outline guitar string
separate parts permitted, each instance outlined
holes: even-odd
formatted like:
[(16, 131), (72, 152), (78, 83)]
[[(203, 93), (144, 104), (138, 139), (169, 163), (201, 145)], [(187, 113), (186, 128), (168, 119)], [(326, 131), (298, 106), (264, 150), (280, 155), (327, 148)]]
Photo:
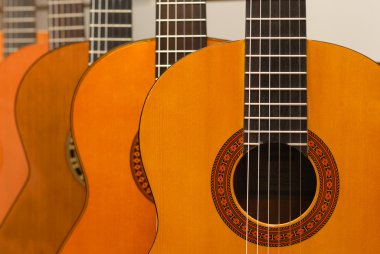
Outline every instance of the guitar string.
[[(261, 84), (262, 80), (261, 77), (262, 57), (261, 59), (262, 53), (262, 14), (263, 4), (262, 0), (260, 0), (260, 16), (259, 14), (260, 19), (259, 24), (260, 22), (259, 43), (259, 76), (259, 82), (258, 80), (259, 86), (259, 101), (258, 99), (259, 105), (259, 118), (258, 125), (259, 123), (258, 132), (258, 139), (259, 143), (258, 148), (258, 156), (257, 169), (258, 173), (257, 182), (258, 182), (257, 186), (257, 220), (259, 220), (260, 212), (259, 213), (260, 201), (260, 192), (259, 194), (260, 186), (260, 168), (261, 148), (261, 97)], [(259, 227), (257, 224), (257, 251), (258, 253), (259, 231)]]
[[(278, 185), (278, 204), (277, 202), (278, 207), (278, 211), (277, 222), (280, 223), (281, 204), (280, 200), (281, 198), (281, 165), (280, 161), (281, 155), (281, 151), (280, 147), (281, 141), (281, 131), (280, 125), (281, 127), (281, 121), (279, 117), (278, 126), (279, 135), (278, 140), (278, 178), (279, 176)], [(282, 16), (281, 9), (282, 11), (281, 4), (282, 4), (281, 0), (279, 0), (278, 8), (279, 18), (280, 18), (279, 23), (279, 36), (281, 37), (282, 33), (281, 20)], [(282, 71), (281, 60), (281, 56), (280, 58), (281, 52), (281, 43), (279, 43), (279, 49), (278, 53), (279, 55), (278, 59), (279, 63), (279, 71), (281, 72)], [(280, 232), (279, 228), (277, 232), (278, 236), (278, 242), (277, 244), (279, 247), (280, 243)], [(280, 118), (281, 116), (281, 104), (279, 104), (279, 109), (278, 114)], [(279, 81), (278, 86), (281, 87), (281, 75), (279, 75)], [(279, 98), (279, 102), (281, 102), (281, 93), (280, 91), (278, 92)], [(280, 249), (278, 247), (278, 253), (280, 253)]]
[[(300, 204), (299, 209), (299, 216), (303, 215), (302, 214), (302, 209), (301, 211), (302, 205), (302, 162), (301, 158), (302, 154), (300, 152), (299, 154), (299, 196), (300, 194), (299, 200)], [(299, 38), (298, 49), (298, 55), (300, 56), (301, 54), (301, 36), (303, 36), (301, 33), (301, 0), (298, 0), (298, 12), (299, 16), (298, 27), (298, 35), (300, 39)], [(301, 57), (298, 58), (298, 70), (301, 74)], [(299, 88), (301, 88), (301, 78), (302, 76), (300, 73), (298, 81), (299, 81)], [(298, 91), (299, 102), (301, 102), (301, 90)], [(302, 113), (301, 114), (302, 110), (301, 111), (302, 106), (299, 106), (299, 117), (301, 117)], [(299, 129), (302, 130), (302, 123), (301, 125), (302, 120), (299, 120)], [(302, 250), (302, 248), (301, 244), (299, 244), (299, 253), (301, 254)], [(302, 135), (300, 132), (299, 137), (300, 143), (302, 143)], [(301, 242), (301, 234), (299, 237), (299, 243), (302, 243)], [(300, 233), (301, 231), (301, 222), (300, 224)], [(301, 152), (302, 150), (300, 146)]]
[[(108, 35), (109, 29), (108, 31), (109, 24), (108, 26), (109, 11), (108, 13), (109, 7), (108, 9), (109, 5), (109, 1), (106, 0), (105, 2), (105, 6), (104, 7), (106, 11), (105, 16), (105, 21), (104, 36), (106, 40), (104, 42), (104, 52), (108, 52), (108, 43), (107, 38), (109, 38), (109, 33)], [(101, 55), (100, 53), (99, 58)]]
[[(246, 140), (248, 145), (247, 154), (247, 166), (246, 171), (247, 169), (246, 190), (246, 220), (245, 224), (246, 228), (245, 243), (245, 250), (246, 254), (248, 253), (248, 239), (249, 225), (249, 221), (248, 217), (249, 211), (248, 207), (249, 203), (249, 158), (250, 144), (249, 139), (250, 141), (250, 135), (249, 130), (247, 134), (248, 140)], [(251, 37), (252, 33), (252, 19), (248, 19), (252, 17), (252, 0), (246, 2), (246, 8), (249, 8), (249, 15), (246, 19), (246, 25), (249, 30), (249, 32), (246, 36), (247, 38), (247, 36)], [(249, 55), (251, 55), (251, 39), (246, 38), (247, 41), (246, 41), (249, 47)], [(249, 88), (251, 88), (251, 74), (248, 74), (248, 84)], [(249, 56), (248, 63), (248, 70), (251, 70), (251, 59)], [(250, 122), (248, 119), (247, 129), (250, 130)], [(248, 106), (248, 116), (250, 116), (250, 106)], [(248, 95), (249, 101), (250, 101), (251, 94), (250, 93), (250, 89)], [(244, 133), (243, 136), (245, 136)]]
[(178, 21), (177, 23), (178, 17), (178, 12), (177, 14), (178, 8), (178, 3), (179, 2), (175, 1), (174, 10), (174, 16), (176, 21), (174, 23), (174, 35), (175, 35), (174, 40), (174, 44), (175, 50), (174, 55), (175, 63), (177, 60), (177, 49), (178, 51), (177, 44), (177, 29)]
[[(97, 22), (98, 38), (97, 50), (96, 57), (98, 59), (100, 55), (100, 53), (102, 49), (102, 44), (101, 40), (102, 36), (102, 29), (103, 29), (101, 25), (102, 21), (101, 20), (101, 16), (100, 18), (98, 14)], [(99, 3), (98, 10), (102, 10), (103, 3), (102, 0), (98, 0), (98, 5)]]
[[(268, 237), (267, 241), (267, 245), (269, 246), (270, 234), (269, 235), (270, 228), (269, 224), (270, 224), (269, 218), (270, 212), (270, 185), (271, 169), (270, 165), (271, 161), (270, 159), (271, 155), (271, 119), (271, 79), (272, 75), (270, 74), (268, 76), (268, 80), (269, 94), (268, 99), (269, 103), (268, 112), (269, 119), (268, 124), (269, 133), (268, 138), (268, 149), (267, 168), (268, 172), (267, 183), (267, 223), (268, 223), (267, 230)], [(271, 54), (272, 30), (272, 1), (270, 0), (269, 3), (269, 36), (270, 39), (268, 40), (269, 48), (269, 56), (268, 67), (269, 73), (271, 73)], [(267, 247), (267, 253), (269, 253), (269, 247)]]
[[(292, 171), (291, 169), (292, 167), (291, 152), (289, 148), (288, 158), (290, 158), (289, 161), (289, 210), (289, 219), (287, 220), (291, 221), (292, 207)], [(289, 19), (289, 35), (288, 39), (289, 45), (288, 51), (289, 55), (289, 63), (291, 60), (291, 47), (292, 41), (290, 37), (291, 29), (291, 22)], [(292, 13), (291, 0), (289, 0), (289, 15), (290, 19), (292, 17)], [(293, 116), (292, 115), (292, 108), (290, 105), (288, 109), (289, 111), (289, 117)], [(292, 135), (290, 132), (289, 137), (289, 142), (292, 143)], [(291, 75), (289, 75), (289, 88), (291, 85)], [(288, 101), (290, 104), (291, 100), (291, 93), (289, 93), (289, 97)], [(292, 122), (290, 120), (289, 124), (291, 130), (292, 127)], [(291, 229), (291, 227), (289, 227), (289, 234), (292, 234)]]
[(94, 35), (95, 30), (94, 26), (95, 22), (95, 13), (96, 7), (95, 9), (96, 4), (94, 0), (92, 0), (91, 3), (91, 8), (90, 25), (90, 49), (91, 53), (90, 54), (90, 58), (89, 65), (90, 65), (94, 62), (95, 40), (94, 42), (95, 37), (95, 33)]
[[(170, 31), (169, 33), (170, 25), (170, 6), (169, 2), (166, 6), (167, 12), (167, 18), (168, 18), (166, 22), (167, 30), (166, 32), (167, 36), (166, 43), (167, 41), (167, 50), (171, 49), (170, 48), (170, 35), (169, 37)], [(166, 62), (167, 66), (170, 64), (169, 60), (169, 54), (171, 53), (166, 53)], [(166, 68), (168, 67), (164, 67), (164, 72), (168, 69)], [(161, 16), (160, 19), (162, 18)]]
[[(158, 44), (157, 48), (156, 46), (157, 51), (156, 55), (158, 59), (156, 60), (156, 64), (162, 63), (161, 62), (161, 51), (160, 53), (161, 45), (161, 40), (162, 42), (161, 35), (161, 23), (159, 20), (159, 19), (161, 16), (161, 7), (160, 0), (157, 0), (156, 4), (156, 8), (158, 8), (158, 17), (156, 17), (156, 29), (159, 30), (155, 32), (158, 34), (158, 37), (156, 37), (156, 40)], [(156, 80), (159, 76), (160, 77), (161, 72), (161, 68), (157, 66), (156, 69)]]
[[(187, 42), (185, 36), (183, 39), (183, 50), (186, 50), (186, 44)], [(183, 17), (186, 18), (186, 10), (187, 6), (188, 5), (184, 4)], [(183, 22), (183, 34), (185, 34), (185, 26), (186, 28), (185, 22)], [(185, 55), (185, 54), (186, 53), (182, 54)]]

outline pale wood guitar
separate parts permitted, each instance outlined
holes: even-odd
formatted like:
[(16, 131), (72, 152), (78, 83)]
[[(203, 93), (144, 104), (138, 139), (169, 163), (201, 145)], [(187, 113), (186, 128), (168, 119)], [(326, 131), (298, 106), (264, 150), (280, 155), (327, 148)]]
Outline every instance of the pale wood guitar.
[(288, 253), (328, 254), (345, 253), (376, 253), (380, 247), (379, 218), (380, 207), (377, 201), (380, 188), (378, 181), (380, 174), (377, 158), (380, 139), (380, 68), (375, 62), (352, 50), (331, 44), (306, 40), (306, 15), (305, 0), (247, 0), (247, 40), (213, 46), (200, 51), (180, 61), (163, 75), (149, 93), (142, 113), (140, 125), (140, 147), (144, 165), (155, 198), (159, 221), (157, 238), (150, 253)]

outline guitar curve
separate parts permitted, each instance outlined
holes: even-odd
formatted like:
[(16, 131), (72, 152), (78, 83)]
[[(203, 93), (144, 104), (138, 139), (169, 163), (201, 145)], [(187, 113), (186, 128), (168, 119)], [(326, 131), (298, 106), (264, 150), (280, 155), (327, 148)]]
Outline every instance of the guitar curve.
[(221, 148), (235, 133), (243, 128), (244, 80), (244, 40), (206, 48), (187, 57), (173, 66), (155, 84), (148, 96), (143, 109), (140, 124), (140, 144), (143, 161), (155, 198), (160, 223), (155, 243), (151, 253), (244, 253), (293, 253), (301, 251), (307, 253), (370, 253), (379, 248), (377, 229), (380, 225), (377, 215), (380, 209), (379, 205), (375, 202), (379, 187), (376, 181), (380, 175), (376, 168), (376, 145), (380, 140), (380, 136), (376, 132), (380, 127), (380, 120), (370, 116), (372, 112), (380, 112), (380, 68), (374, 62), (351, 50), (326, 43), (308, 41), (308, 79), (309, 129), (321, 138), (328, 147), (335, 159), (339, 171), (340, 185), (339, 198), (334, 212), (322, 229), (314, 235), (300, 243), (283, 247), (269, 247), (256, 245), (246, 241), (227, 226), (218, 212), (214, 203), (211, 185), (211, 176), (214, 163)]
[(0, 124), (1, 158), (0, 171), (0, 225), (2, 225), (7, 213), (27, 180), (29, 171), (28, 164), (17, 129), (15, 117), (15, 101), (18, 87), (24, 75), (32, 64), (41, 56), (48, 51), (48, 43), (40, 43), (25, 47), (7, 57), (4, 61), (0, 63), (0, 92), (1, 96), (0, 109), (0, 117), (2, 120)]
[[(136, 137), (141, 110), (146, 96), (155, 81), (155, 38), (138, 42), (131, 43), (111, 51), (95, 62), (82, 79), (76, 93), (72, 111), (72, 126), (75, 142), (78, 148), (79, 157), (83, 166), (88, 184), (88, 199), (80, 220), (63, 248), (62, 253), (96, 252), (126, 253), (148, 253), (156, 234), (156, 209), (154, 203), (148, 196), (144, 189), (137, 185), (130, 166), (132, 160), (131, 149)], [(211, 44), (218, 40), (209, 40)], [(98, 244), (89, 244), (94, 242)]]
[(19, 88), (16, 100), (16, 119), (21, 138), (23, 142), (30, 168), (30, 175), (27, 183), (9, 213), (0, 231), (0, 253), (55, 253), (79, 215), (84, 203), (85, 195), (85, 189), (79, 184), (70, 171), (66, 156), (66, 144), (70, 126), (70, 106), (76, 83), (87, 67), (87, 61), (88, 43), (77, 43), (54, 50), (41, 57), (29, 70), (24, 77)]

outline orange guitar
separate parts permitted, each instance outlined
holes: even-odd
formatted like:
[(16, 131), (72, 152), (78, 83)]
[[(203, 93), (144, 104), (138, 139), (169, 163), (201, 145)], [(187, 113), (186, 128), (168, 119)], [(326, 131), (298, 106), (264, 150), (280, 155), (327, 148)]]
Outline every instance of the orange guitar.
[(4, 47), (6, 59), (0, 63), (0, 169), (0, 225), (2, 224), (5, 217), (20, 191), (26, 180), (28, 175), (28, 167), (21, 141), (18, 134), (15, 120), (14, 107), (16, 94), (20, 81), (27, 70), (35, 60), (47, 51), (47, 41), (43, 42), (37, 43), (35, 13), (36, 10), (34, 1), (30, 0), (20, 0), (16, 1), (4, 1), (3, 24), (5, 34), (4, 43)]
[(73, 105), (72, 118), (72, 126), (74, 138), (85, 173), (89, 192), (86, 208), (75, 230), (64, 248), (63, 253), (148, 253), (156, 235), (156, 211), (151, 190), (141, 163), (137, 135), (139, 118), (144, 100), (156, 77), (158, 77), (175, 62), (189, 53), (206, 46), (206, 8), (205, 1), (194, 0), (183, 3), (159, 0), (156, 5), (157, 17), (156, 40), (148, 40), (132, 43), (112, 51), (93, 64), (82, 79), (77, 91)]
[[(106, 0), (100, 1), (92, 1), (90, 25), (90, 40), (89, 59), (90, 65), (98, 63), (94, 62), (111, 49), (131, 41), (132, 39), (132, 0), (123, 1)], [(63, 243), (60, 253), (101, 253), (105, 252), (114, 253), (125, 244), (123, 240), (125, 236), (121, 233), (112, 233), (105, 229), (104, 234), (112, 234), (112, 245), (110, 240), (106, 243), (109, 245), (107, 251), (103, 251), (98, 247), (99, 242), (95, 241), (93, 242), (87, 239), (77, 241), (77, 230), (75, 226), (72, 233), (67, 238), (67, 243)], [(119, 230), (120, 223), (111, 214), (110, 217), (98, 217), (93, 229), (94, 233), (103, 227), (103, 223), (107, 221), (112, 224), (112, 220), (117, 222), (112, 225), (108, 226)], [(90, 198), (92, 194), (103, 195), (95, 192), (88, 193), (87, 198)], [(84, 75), (82, 79), (91, 71), (91, 66)], [(115, 202), (123, 202), (123, 200), (115, 200)], [(122, 186), (114, 186), (118, 188), (122, 188)], [(103, 181), (106, 179), (98, 179)], [(114, 195), (113, 199), (117, 199)], [(84, 211), (87, 210), (85, 206)]]
[(214, 46), (200, 51), (180, 61), (163, 75), (149, 93), (142, 113), (140, 125), (140, 147), (144, 165), (154, 194), (160, 224), (154, 246), (150, 253), (299, 253), (318, 254), (355, 253), (377, 253), (380, 247), (378, 227), (380, 227), (378, 198), (380, 173), (377, 162), (380, 124), (380, 68), (371, 60), (351, 50), (330, 44), (306, 40), (306, 27), (305, 0), (285, 1), (247, 0), (246, 40)]
[(49, 4), (50, 44), (52, 51), (42, 57), (31, 66), (23, 78), (18, 90), (15, 105), (15, 113), (17, 125), (27, 157), (30, 170), (28, 180), (21, 193), (12, 207), (0, 229), (0, 253), (56, 253), (59, 247), (80, 213), (84, 203), (85, 195), (85, 188), (78, 182), (70, 171), (69, 164), (66, 154), (66, 149), (69, 130), (69, 115), (71, 99), (76, 83), (87, 66), (87, 43), (79, 43), (60, 48), (59, 47), (74, 42), (84, 40), (84, 20), (83, 3), (51, 0)]

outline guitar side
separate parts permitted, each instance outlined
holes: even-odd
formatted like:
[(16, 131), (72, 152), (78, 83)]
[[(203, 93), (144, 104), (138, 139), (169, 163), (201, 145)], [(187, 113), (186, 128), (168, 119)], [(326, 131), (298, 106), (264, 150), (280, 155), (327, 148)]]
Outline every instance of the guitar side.
[(30, 169), (30, 175), (27, 183), (9, 213), (0, 231), (0, 253), (55, 253), (79, 215), (85, 201), (85, 190), (82, 185), (77, 182), (71, 172), (66, 157), (66, 148), (70, 125), (70, 107), (72, 98), (76, 85), (87, 66), (87, 57), (88, 47), (87, 43), (78, 43), (52, 51), (42, 57), (31, 67), (22, 80), (16, 99), (16, 121), (29, 163)]
[(245, 253), (246, 247), (250, 253), (295, 253), (301, 251), (307, 253), (371, 253), (380, 247), (377, 229), (380, 225), (377, 215), (380, 209), (376, 201), (376, 194), (379, 190), (377, 180), (380, 176), (376, 159), (377, 150), (376, 145), (380, 140), (377, 131), (380, 127), (380, 121), (373, 112), (380, 112), (380, 69), (375, 63), (355, 52), (331, 44), (309, 41), (308, 46), (308, 79), (309, 129), (318, 135), (327, 145), (335, 158), (340, 175), (340, 191), (337, 206), (329, 221), (319, 232), (301, 243), (285, 247), (275, 247), (269, 248), (248, 243), (229, 228), (223, 221), (214, 204), (211, 188), (211, 172), (218, 153), (227, 140), (243, 127), (244, 107), (244, 40), (210, 47), (185, 58), (176, 64), (159, 79), (149, 94), (143, 109), (140, 125), (140, 142), (143, 161), (155, 198), (159, 221), (157, 237), (151, 253)]
[(0, 65), (0, 92), (1, 96), (0, 105), (0, 116), (1, 120), (0, 125), (1, 158), (0, 163), (0, 226), (6, 215), (26, 181), (28, 176), (28, 164), (17, 129), (15, 115), (15, 101), (18, 88), (23, 76), (34, 62), (48, 50), (48, 43), (41, 43), (26, 47), (12, 54), (3, 61)]

